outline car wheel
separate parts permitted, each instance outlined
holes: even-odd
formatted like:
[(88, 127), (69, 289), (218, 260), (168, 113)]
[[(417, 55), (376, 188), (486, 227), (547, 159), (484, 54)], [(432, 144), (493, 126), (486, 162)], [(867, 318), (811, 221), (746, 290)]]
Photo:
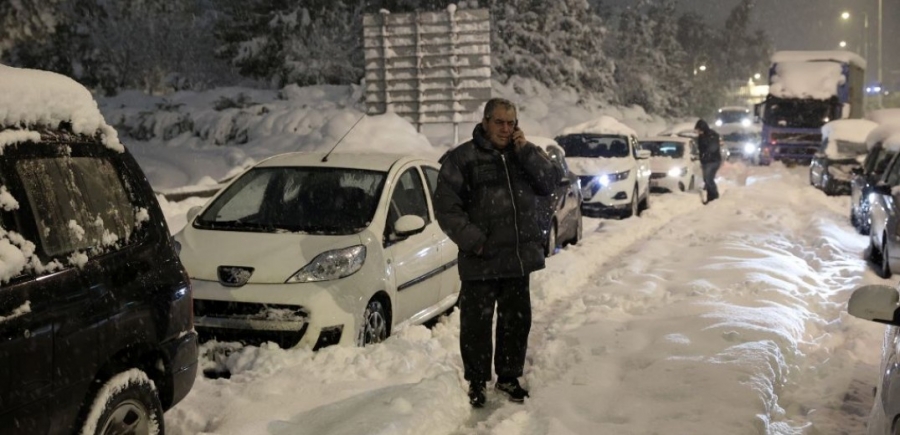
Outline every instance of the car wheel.
[(86, 418), (81, 434), (102, 435), (126, 434), (145, 435), (158, 435), (164, 433), (164, 426), (163, 412), (156, 388), (144, 371), (137, 369), (131, 369), (114, 376), (103, 385), (97, 393)]
[(684, 183), (679, 181), (678, 186), (678, 187), (681, 192), (685, 192), (686, 189)]
[(382, 342), (389, 336), (388, 318), (384, 304), (376, 298), (372, 298), (368, 303), (363, 315), (363, 322), (360, 333), (360, 345), (365, 346)]
[(583, 227), (582, 214), (579, 210), (576, 217), (576, 229), (575, 234), (571, 242), (573, 244), (578, 244), (582, 240), (583, 236)]
[(644, 211), (650, 208), (650, 199), (649, 201), (650, 196), (649, 189), (647, 193), (647, 194), (644, 198), (641, 202), (640, 200), (638, 212), (639, 210), (639, 215)]
[(552, 221), (548, 233), (547, 240), (545, 244), (545, 257), (549, 257), (555, 254), (557, 248), (558, 243), (557, 239), (558, 233), (556, 221)]
[(623, 217), (628, 218), (633, 216), (637, 216), (639, 212), (639, 208), (638, 191), (637, 186), (635, 186), (633, 191), (631, 204), (629, 209), (625, 213)]
[(821, 181), (821, 187), (823, 191), (826, 195), (830, 196), (834, 194), (832, 186), (831, 177), (827, 174), (823, 174)]

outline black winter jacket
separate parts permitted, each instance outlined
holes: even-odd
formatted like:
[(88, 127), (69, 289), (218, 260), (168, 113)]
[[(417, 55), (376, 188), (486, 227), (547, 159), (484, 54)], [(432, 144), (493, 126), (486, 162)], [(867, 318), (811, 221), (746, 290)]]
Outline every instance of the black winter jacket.
[(700, 161), (704, 164), (708, 163), (721, 162), (720, 136), (714, 130), (708, 129), (701, 133), (698, 138), (698, 146), (700, 157)]
[[(485, 137), (480, 123), (473, 132), (473, 139), (448, 152), (443, 160), (434, 196), (435, 213), (440, 227), (459, 247), (459, 272), (462, 280), (521, 277), (544, 267), (543, 237), (539, 221), (537, 196), (551, 195), (563, 176), (541, 149), (529, 143), (516, 152), (512, 145), (500, 152)], [(481, 247), (481, 254), (475, 254)]]

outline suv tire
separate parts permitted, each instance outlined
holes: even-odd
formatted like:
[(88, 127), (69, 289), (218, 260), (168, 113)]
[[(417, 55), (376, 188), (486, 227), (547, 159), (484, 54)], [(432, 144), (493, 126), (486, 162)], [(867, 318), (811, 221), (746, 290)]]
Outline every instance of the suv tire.
[(131, 369), (115, 375), (104, 384), (95, 395), (84, 425), (81, 432), (82, 435), (101, 435), (125, 433), (139, 435), (164, 435), (164, 423), (162, 406), (155, 386), (144, 371), (137, 369)]

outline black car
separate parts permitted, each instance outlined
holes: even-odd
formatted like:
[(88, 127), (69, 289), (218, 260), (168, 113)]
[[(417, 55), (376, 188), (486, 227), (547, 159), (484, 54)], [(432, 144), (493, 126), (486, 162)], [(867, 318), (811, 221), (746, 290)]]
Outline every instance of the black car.
[(583, 235), (581, 206), (582, 202), (582, 193), (579, 179), (568, 167), (563, 149), (550, 139), (532, 138), (544, 149), (553, 161), (565, 175), (556, 191), (551, 195), (542, 199), (546, 204), (539, 209), (546, 211), (540, 222), (544, 223), (545, 245), (545, 252), (548, 257), (552, 255), (565, 244), (575, 244), (579, 242)]
[(193, 331), (191, 283), (179, 260), (161, 210), (146, 179), (135, 160), (107, 130), (91, 135), (64, 121), (57, 125), (0, 125), (0, 142), (4, 145), (0, 161), (0, 353), (0, 431), (4, 434), (73, 434), (164, 433), (163, 412), (185, 397), (195, 381), (198, 355), (197, 336)]
[(865, 142), (866, 134), (878, 125), (867, 120), (851, 119), (843, 119), (830, 122), (822, 128), (823, 137), (822, 146), (813, 157), (809, 169), (809, 181), (811, 185), (821, 190), (828, 195), (847, 195), (851, 193), (851, 180), (854, 172), (860, 172), (862, 166), (861, 162), (867, 152), (867, 147)]
[(869, 197), (873, 188), (883, 175), (896, 153), (892, 148), (883, 146), (880, 142), (871, 147), (861, 167), (851, 171), (850, 190), (851, 199), (850, 204), (850, 221), (860, 234), (869, 234), (871, 225), (870, 216)]

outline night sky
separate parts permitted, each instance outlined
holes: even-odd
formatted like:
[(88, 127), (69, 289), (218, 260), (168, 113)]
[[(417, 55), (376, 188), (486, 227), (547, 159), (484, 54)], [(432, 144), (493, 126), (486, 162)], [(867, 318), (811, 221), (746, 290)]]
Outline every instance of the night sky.
[[(863, 12), (868, 12), (870, 29), (868, 69), (872, 80), (876, 78), (877, 62), (877, 34), (878, 0), (757, 0), (754, 19), (757, 26), (763, 28), (773, 40), (776, 50), (826, 50), (839, 49), (838, 43), (845, 39), (849, 44), (847, 48), (862, 55)], [(883, 43), (884, 65), (883, 74), (885, 82), (900, 86), (900, 46), (894, 42), (900, 40), (900, 0), (883, 0), (883, 16), (884, 24)], [(741, 0), (679, 0), (682, 10), (691, 10), (707, 17), (711, 22), (723, 24), (730, 11)], [(633, 4), (635, 0), (605, 0), (604, 3), (619, 6)], [(843, 21), (839, 16), (845, 10), (854, 15), (850, 21)]]

